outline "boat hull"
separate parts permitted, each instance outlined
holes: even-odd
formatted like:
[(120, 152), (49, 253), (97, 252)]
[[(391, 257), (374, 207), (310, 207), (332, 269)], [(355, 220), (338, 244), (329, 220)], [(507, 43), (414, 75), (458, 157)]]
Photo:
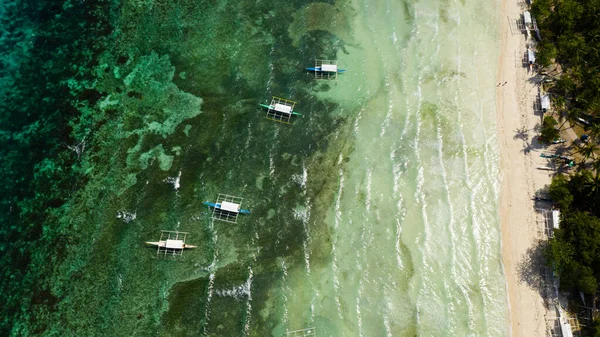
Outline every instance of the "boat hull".
[[(161, 241), (157, 242), (146, 242), (145, 241), (146, 245), (158, 247), (165, 247), (166, 244), (165, 241)], [(198, 247), (194, 245), (184, 244), (183, 247), (183, 249), (193, 249)]]
[[(220, 209), (220, 204), (209, 202), (204, 202), (203, 204), (210, 207)], [(245, 214), (251, 214), (251, 211), (249, 210), (242, 209), (238, 212), (240, 213)]]
[[(305, 70), (311, 71), (324, 72), (322, 71), (321, 71), (320, 67), (309, 67), (304, 69), (307, 69)], [(338, 69), (337, 72), (338, 73), (343, 73), (347, 70), (342, 69)]]

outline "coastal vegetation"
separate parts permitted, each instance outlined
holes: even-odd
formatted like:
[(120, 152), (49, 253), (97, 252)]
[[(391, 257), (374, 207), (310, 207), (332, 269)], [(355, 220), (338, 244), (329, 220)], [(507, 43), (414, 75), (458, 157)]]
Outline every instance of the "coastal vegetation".
[[(564, 120), (559, 128), (561, 132), (566, 122), (572, 126), (576, 126), (579, 134), (587, 134), (583, 138), (573, 140), (572, 153), (580, 158), (578, 168), (573, 172), (558, 174), (553, 180), (549, 190), (550, 196), (555, 204), (561, 211), (560, 229), (555, 229), (555, 235), (549, 242), (547, 253), (548, 260), (560, 277), (561, 288), (573, 294), (582, 292), (596, 298), (600, 277), (600, 162), (597, 145), (600, 141), (600, 19), (600, 0), (536, 0), (532, 6), (532, 11), (537, 21), (543, 41), (537, 44), (537, 60), (544, 69), (541, 74), (546, 74), (548, 69), (557, 69), (559, 64), (563, 71), (559, 77), (553, 77), (545, 82), (553, 98), (556, 118)], [(542, 133), (554, 133), (548, 129), (550, 125), (554, 128), (557, 123), (549, 121), (546, 115), (542, 128)], [(595, 330), (590, 329), (589, 334), (600, 337), (600, 331), (595, 323)]]
[(546, 67), (551, 66), (556, 62), (562, 66), (563, 72), (560, 78), (553, 84), (553, 93), (563, 99), (565, 103), (564, 108), (568, 110), (570, 115), (595, 116), (600, 112), (600, 54), (599, 50), (600, 42), (600, 25), (598, 19), (600, 12), (600, 0), (585, 0), (581, 1), (569, 0), (542, 0), (533, 2), (532, 11), (536, 18), (543, 41), (537, 45), (537, 59), (541, 66)]
[(555, 127), (558, 123), (554, 117), (550, 116), (545, 116), (542, 123), (542, 127), (540, 133), (542, 139), (547, 141), (550, 142), (558, 139), (560, 136), (559, 130)]

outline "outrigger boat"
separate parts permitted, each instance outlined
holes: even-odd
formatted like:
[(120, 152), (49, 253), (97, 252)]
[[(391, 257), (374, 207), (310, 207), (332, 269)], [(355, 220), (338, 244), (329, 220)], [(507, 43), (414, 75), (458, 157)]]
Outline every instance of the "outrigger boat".
[[(271, 110), (279, 111), (282, 110), (281, 107), (277, 106), (277, 103), (276, 105), (272, 105), (264, 104), (260, 103), (262, 104), (258, 104), (262, 107)], [(290, 111), (289, 113), (291, 113), (293, 115), (302, 116), (302, 114), (294, 111)]]
[(241, 209), (240, 210), (239, 205), (232, 203), (223, 201), (225, 202), (221, 203), (205, 202), (203, 204), (207, 206), (221, 210), (230, 212), (235, 213), (247, 214), (251, 214), (250, 210)]
[(567, 167), (573, 167), (575, 164), (574, 160), (566, 156), (562, 156), (557, 154), (549, 154), (541, 153), (540, 156), (544, 158), (553, 159), (559, 159), (563, 160)]
[(300, 113), (293, 111), (297, 102), (291, 100), (273, 96), (271, 102), (268, 104), (259, 104), (261, 107), (266, 108), (265, 118), (278, 122), (289, 124), (293, 115), (302, 116)]
[(344, 69), (339, 69), (336, 60), (315, 59), (314, 67), (310, 67), (304, 68), (308, 71), (313, 72), (316, 79), (337, 79), (337, 74), (346, 72)]
[(215, 202), (209, 202), (209, 201), (202, 203), (212, 209), (211, 216), (212, 220), (218, 220), (227, 222), (232, 223), (237, 223), (237, 219), (239, 214), (243, 214), (247, 215), (251, 213), (249, 210), (243, 209), (241, 207), (242, 202), (243, 198), (231, 195), (223, 194), (219, 193)]
[(176, 231), (161, 230), (160, 240), (155, 242), (150, 241), (146, 242), (145, 241), (146, 245), (157, 247), (157, 256), (182, 256), (184, 250), (187, 249), (197, 248), (197, 246), (193, 245), (186, 244), (186, 239), (189, 233)]
[(556, 171), (556, 169), (551, 167), (542, 166), (538, 166), (537, 169), (541, 170), (550, 171)]
[(161, 248), (172, 249), (190, 249), (197, 248), (197, 246), (193, 245), (185, 244), (182, 240), (178, 240), (166, 239), (168, 240), (153, 242), (145, 242), (147, 245)]
[(347, 70), (342, 69), (338, 69), (337, 66), (331, 67), (331, 65), (324, 65), (320, 67), (311, 67), (305, 68), (306, 70), (316, 72), (332, 72), (343, 73)]
[(548, 154), (542, 153), (541, 152), (540, 157), (547, 158), (557, 158), (562, 159), (566, 161), (572, 161), (572, 159), (566, 156), (562, 156), (557, 154)]

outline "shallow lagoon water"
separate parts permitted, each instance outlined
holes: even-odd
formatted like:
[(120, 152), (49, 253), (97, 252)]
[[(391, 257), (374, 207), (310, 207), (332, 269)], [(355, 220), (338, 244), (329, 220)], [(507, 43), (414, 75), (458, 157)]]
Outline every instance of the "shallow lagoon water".
[[(393, 1), (364, 2), (356, 1), (352, 3), (356, 14), (353, 20), (353, 44), (339, 60), (353, 69), (334, 88), (322, 96), (339, 101), (341, 106), (358, 107), (351, 128), (351, 153), (339, 156), (336, 194), (323, 221), (331, 228), (332, 258), (330, 265), (319, 270), (309, 267), (310, 257), (289, 283), (286, 298), (301, 297), (284, 308), (286, 312), (302, 310), (317, 322), (326, 318), (325, 334), (350, 336), (473, 335), (508, 335), (506, 292), (501, 262), (497, 207), (499, 179), (494, 102), (497, 20), (494, 9), (474, 2), (436, 2), (405, 4)], [(294, 315), (287, 316), (295, 326), (300, 326)]]

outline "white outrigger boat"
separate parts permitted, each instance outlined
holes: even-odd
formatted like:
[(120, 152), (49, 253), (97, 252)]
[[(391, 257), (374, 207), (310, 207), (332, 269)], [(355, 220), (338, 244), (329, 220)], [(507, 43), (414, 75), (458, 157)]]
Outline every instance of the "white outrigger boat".
[(316, 79), (337, 79), (337, 73), (344, 73), (346, 70), (338, 68), (337, 61), (335, 60), (331, 60), (315, 59), (315, 63), (313, 67), (308, 67), (305, 69), (314, 73)]
[(193, 245), (185, 244), (182, 240), (178, 240), (166, 239), (168, 240), (153, 242), (145, 242), (147, 245), (165, 248), (170, 249), (190, 249), (197, 248), (197, 246)]
[(159, 241), (154, 242), (150, 241), (144, 242), (148, 245), (152, 246), (157, 247), (157, 256), (164, 255), (181, 256), (184, 249), (192, 249), (198, 247), (194, 245), (190, 245), (185, 243), (186, 238), (189, 233), (188, 232), (184, 232), (161, 230), (161, 235)]

